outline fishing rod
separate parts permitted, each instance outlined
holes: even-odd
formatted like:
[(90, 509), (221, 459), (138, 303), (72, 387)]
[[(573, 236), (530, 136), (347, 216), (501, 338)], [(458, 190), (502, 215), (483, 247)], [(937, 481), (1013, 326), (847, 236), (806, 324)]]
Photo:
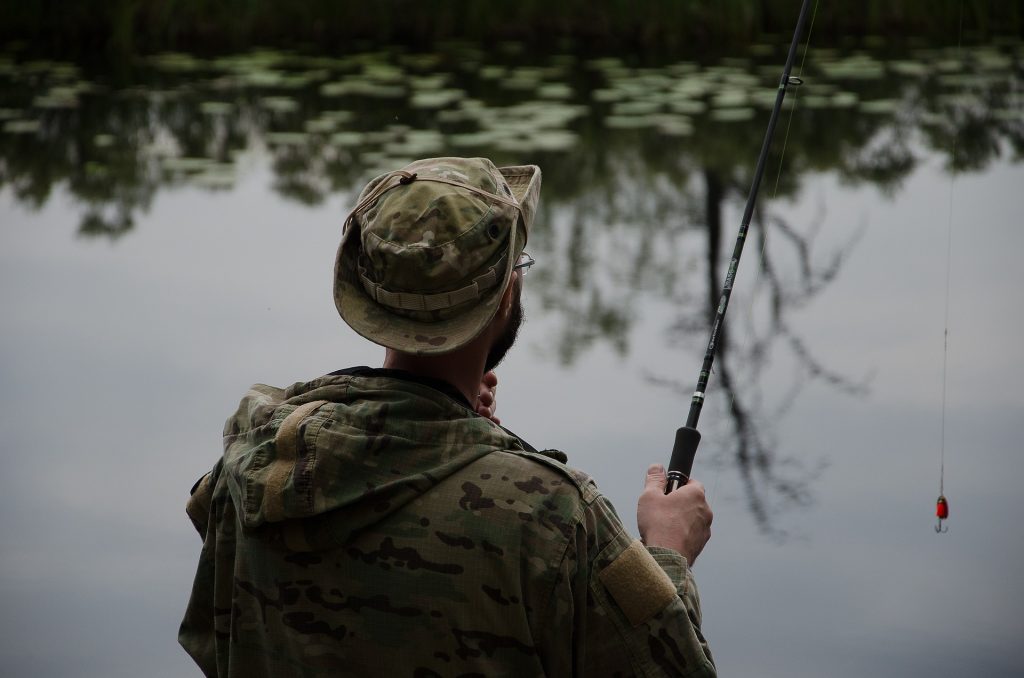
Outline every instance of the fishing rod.
[(696, 428), (705, 396), (705, 392), (711, 371), (720, 332), (731, 294), (739, 262), (743, 249), (779, 113), (788, 88), (802, 85), (802, 80), (790, 75), (799, 42), (806, 20), (810, 0), (803, 0), (802, 4), (762, 146), (732, 256), (715, 316), (708, 344), (685, 426), (677, 429), (674, 445), (669, 465), (666, 494), (673, 491), (688, 481), (701, 435)]

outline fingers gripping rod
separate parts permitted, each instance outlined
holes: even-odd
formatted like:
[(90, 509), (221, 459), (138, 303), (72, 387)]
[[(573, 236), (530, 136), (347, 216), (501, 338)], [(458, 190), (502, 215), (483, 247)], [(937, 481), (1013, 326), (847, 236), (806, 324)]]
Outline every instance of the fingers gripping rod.
[(788, 88), (802, 84), (801, 80), (790, 75), (797, 49), (806, 21), (810, 0), (803, 0), (796, 26), (761, 149), (733, 253), (714, 320), (707, 348), (685, 426), (678, 429), (669, 465), (666, 493), (673, 491), (688, 481), (701, 435), (696, 429), (723, 321), (729, 302), (747, 232), (752, 216), (760, 184), (780, 111)]

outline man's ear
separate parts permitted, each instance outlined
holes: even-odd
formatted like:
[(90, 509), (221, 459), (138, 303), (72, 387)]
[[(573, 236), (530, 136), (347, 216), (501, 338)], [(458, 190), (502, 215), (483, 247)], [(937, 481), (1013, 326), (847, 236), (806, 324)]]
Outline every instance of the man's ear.
[(503, 318), (507, 318), (511, 312), (514, 294), (514, 288), (516, 284), (519, 273), (518, 271), (513, 271), (499, 303), (498, 311), (498, 315)]

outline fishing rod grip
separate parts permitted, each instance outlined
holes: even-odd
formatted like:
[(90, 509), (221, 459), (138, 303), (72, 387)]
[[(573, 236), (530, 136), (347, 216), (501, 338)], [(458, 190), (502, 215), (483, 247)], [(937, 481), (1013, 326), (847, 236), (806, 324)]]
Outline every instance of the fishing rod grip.
[(668, 474), (668, 482), (666, 488), (666, 494), (670, 493), (687, 482), (691, 473), (693, 461), (702, 435), (696, 429), (685, 426), (677, 429), (674, 446), (670, 460)]

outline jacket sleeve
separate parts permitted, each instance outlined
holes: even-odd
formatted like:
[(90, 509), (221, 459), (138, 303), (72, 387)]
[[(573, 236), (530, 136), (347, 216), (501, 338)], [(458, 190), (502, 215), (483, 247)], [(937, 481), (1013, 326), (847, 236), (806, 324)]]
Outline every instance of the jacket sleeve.
[[(202, 477), (193, 487), (186, 505), (186, 512), (203, 541), (188, 607), (179, 629), (178, 640), (206, 676), (218, 676), (217, 643), (225, 638), (230, 627), (231, 604), (222, 600), (218, 606), (216, 596), (231, 595), (230, 589), (217, 591), (217, 560), (231, 557), (233, 553), (232, 544), (233, 534), (220, 534), (217, 528), (230, 508), (227, 502), (215, 500), (214, 496), (222, 464), (219, 460), (213, 470)], [(222, 571), (231, 573), (233, 562), (221, 563)], [(233, 524), (230, 513), (228, 513), (228, 524)]]
[(644, 547), (641, 542), (630, 537), (607, 500), (599, 495), (585, 510), (575, 539), (571, 539), (563, 564), (563, 582), (571, 581), (571, 591), (561, 609), (572, 608), (574, 644), (574, 671), (575, 675), (713, 677), (717, 675), (710, 649), (701, 631), (701, 610), (695, 582), (683, 555), (669, 549)]
[(190, 492), (190, 496), (186, 503), (186, 513), (202, 539), (205, 539), (209, 524), (209, 516), (214, 486), (214, 478), (217, 468), (200, 478), (193, 486)]

